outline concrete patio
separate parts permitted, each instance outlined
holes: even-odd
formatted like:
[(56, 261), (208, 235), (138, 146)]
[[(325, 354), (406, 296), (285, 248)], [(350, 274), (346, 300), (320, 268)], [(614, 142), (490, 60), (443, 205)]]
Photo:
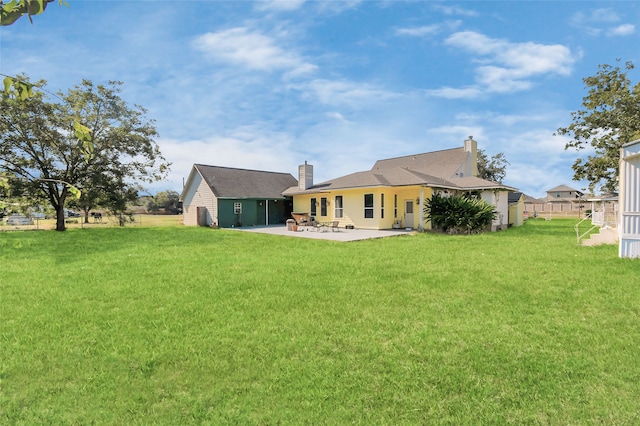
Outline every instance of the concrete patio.
[(323, 231), (305, 227), (296, 231), (288, 231), (286, 225), (274, 225), (270, 226), (258, 226), (252, 227), (230, 228), (238, 231), (262, 233), (267, 234), (301, 238), (320, 239), (333, 241), (346, 242), (404, 235), (413, 235), (417, 231), (406, 231), (405, 229), (391, 230), (346, 229), (340, 228), (335, 231), (327, 230)]

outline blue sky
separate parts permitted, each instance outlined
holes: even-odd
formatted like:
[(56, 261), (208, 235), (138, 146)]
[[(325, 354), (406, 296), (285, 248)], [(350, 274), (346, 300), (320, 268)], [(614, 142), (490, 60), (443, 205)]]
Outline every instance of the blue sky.
[[(579, 189), (587, 184), (573, 181), (571, 166), (578, 153), (564, 150), (566, 139), (553, 135), (557, 128), (568, 125), (586, 93), (582, 79), (597, 72), (599, 64), (632, 61), (640, 67), (640, 1), (301, 1), (116, 1), (68, 0), (69, 8), (52, 3), (44, 14), (0, 29), (0, 73), (48, 80), (48, 91), (67, 90), (85, 78), (97, 84), (116, 79), (125, 83), (121, 97), (148, 109), (148, 117), (155, 120), (162, 154), (173, 164), (169, 180), (150, 186), (151, 192), (170, 188), (179, 191), (193, 163), (297, 173), (297, 166), (305, 161), (314, 165), (315, 183), (370, 168), (376, 160), (461, 146), (470, 134), (489, 156), (502, 151), (510, 163), (505, 182), (532, 196), (543, 197), (546, 190), (564, 183)], [(629, 76), (636, 83), (639, 75), (635, 69)]]

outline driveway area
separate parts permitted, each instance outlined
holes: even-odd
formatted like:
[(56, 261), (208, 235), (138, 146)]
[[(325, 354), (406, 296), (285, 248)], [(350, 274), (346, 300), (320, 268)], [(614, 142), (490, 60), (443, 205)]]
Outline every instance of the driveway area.
[(376, 230), (354, 229), (345, 229), (341, 228), (335, 231), (328, 230), (324, 231), (317, 230), (313, 230), (313, 228), (295, 231), (288, 231), (286, 225), (274, 225), (272, 226), (263, 226), (231, 228), (235, 230), (245, 232), (253, 232), (299, 238), (321, 239), (326, 240), (344, 242), (354, 241), (403, 235), (410, 235), (415, 233), (415, 231), (397, 230)]

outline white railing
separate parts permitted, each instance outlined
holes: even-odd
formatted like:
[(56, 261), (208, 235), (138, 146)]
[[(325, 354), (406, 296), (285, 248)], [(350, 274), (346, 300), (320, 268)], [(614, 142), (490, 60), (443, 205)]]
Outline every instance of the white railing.
[(592, 219), (592, 224), (595, 225), (605, 225), (605, 215), (604, 211), (595, 211), (591, 213)]
[(577, 243), (578, 245), (580, 244), (582, 239), (583, 239), (588, 235), (595, 229), (599, 227), (600, 226), (596, 224), (595, 225), (593, 221), (591, 224), (591, 227), (585, 232), (581, 233), (580, 229), (580, 225), (584, 222), (592, 218), (592, 213), (588, 213), (581, 221), (576, 224), (574, 228), (576, 232)]

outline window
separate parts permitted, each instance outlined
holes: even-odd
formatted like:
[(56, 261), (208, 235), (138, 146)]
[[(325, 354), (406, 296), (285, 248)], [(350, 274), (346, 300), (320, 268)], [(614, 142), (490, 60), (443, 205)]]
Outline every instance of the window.
[(310, 215), (312, 216), (316, 216), (317, 214), (317, 199), (315, 198), (311, 198), (310, 203)]
[(238, 202), (235, 202), (234, 205), (234, 213), (237, 215), (242, 214), (242, 203)]
[(560, 198), (561, 197), (561, 193), (559, 192), (556, 193), (556, 198)]
[(365, 194), (364, 197), (364, 218), (373, 218), (374, 216), (374, 195), (372, 194)]
[(336, 196), (335, 199), (335, 203), (334, 207), (335, 209), (335, 213), (334, 211), (335, 218), (343, 218), (343, 197), (341, 196)]
[(397, 219), (398, 215), (398, 198), (397, 194), (395, 195), (394, 196), (394, 218)]
[(413, 214), (414, 209), (413, 208), (413, 200), (406, 200), (405, 203), (405, 214)]
[(381, 216), (379, 217), (384, 218), (384, 194), (381, 194)]
[(321, 199), (321, 206), (320, 204), (321, 210), (321, 216), (327, 216), (327, 198), (323, 197)]

